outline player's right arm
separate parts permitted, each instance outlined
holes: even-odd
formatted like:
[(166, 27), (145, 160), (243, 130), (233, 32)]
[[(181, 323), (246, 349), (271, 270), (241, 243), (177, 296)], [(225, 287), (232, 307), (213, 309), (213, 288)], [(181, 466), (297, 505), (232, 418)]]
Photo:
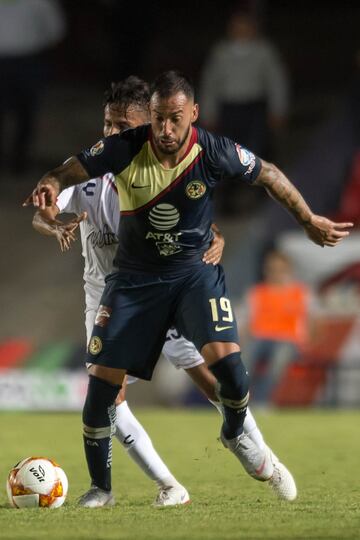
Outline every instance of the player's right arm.
[(89, 180), (89, 176), (85, 169), (80, 162), (78, 158), (73, 156), (60, 166), (46, 173), (40, 180), (30, 196), (24, 201), (23, 206), (27, 206), (32, 204), (43, 211), (48, 207), (55, 208), (57, 198), (60, 192), (70, 186), (82, 183)]
[[(113, 135), (100, 140), (96, 144), (77, 155), (70, 158), (62, 165), (54, 169), (43, 176), (32, 193), (26, 200), (23, 205), (27, 206), (31, 204), (43, 210), (48, 206), (52, 206), (56, 204), (56, 199), (60, 192), (68, 187), (85, 182), (91, 178), (99, 178), (110, 172), (116, 174), (128, 165), (133, 155), (131, 136), (131, 134), (123, 138), (118, 135)], [(140, 140), (140, 147), (145, 140), (143, 136)], [(132, 132), (137, 130), (127, 130)]]

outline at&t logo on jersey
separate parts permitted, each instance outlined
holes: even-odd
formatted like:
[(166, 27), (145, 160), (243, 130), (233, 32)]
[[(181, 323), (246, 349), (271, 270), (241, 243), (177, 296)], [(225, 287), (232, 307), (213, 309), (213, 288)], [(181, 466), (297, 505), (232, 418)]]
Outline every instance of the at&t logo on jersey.
[(180, 218), (179, 212), (173, 205), (162, 203), (152, 208), (149, 214), (149, 220), (151, 224), (155, 229), (160, 230), (168, 230), (176, 226)]
[[(150, 210), (148, 218), (151, 225), (159, 231), (167, 231), (175, 227), (178, 223), (180, 219), (180, 215), (177, 209), (173, 205), (165, 203), (161, 203)], [(182, 251), (181, 245), (177, 244), (178, 239), (181, 234), (180, 232), (175, 233), (165, 232), (153, 232), (151, 231), (146, 234), (146, 239), (154, 239), (160, 255), (165, 256), (169, 256)]]

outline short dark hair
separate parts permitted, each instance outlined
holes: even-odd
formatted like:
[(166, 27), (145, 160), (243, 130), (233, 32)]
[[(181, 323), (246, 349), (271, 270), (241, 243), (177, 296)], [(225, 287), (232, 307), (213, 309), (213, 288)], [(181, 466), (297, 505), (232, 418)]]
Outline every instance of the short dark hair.
[(150, 97), (149, 87), (148, 83), (136, 76), (132, 75), (119, 82), (112, 82), (110, 87), (104, 94), (104, 106), (114, 104), (118, 105), (126, 110), (130, 106), (134, 105), (145, 110), (148, 108)]
[(171, 70), (162, 73), (161, 75), (157, 77), (151, 85), (150, 92), (151, 96), (156, 93), (158, 94), (160, 98), (167, 98), (181, 91), (186, 97), (194, 99), (194, 95), (195, 95), (193, 83), (189, 77), (179, 71), (175, 70)]

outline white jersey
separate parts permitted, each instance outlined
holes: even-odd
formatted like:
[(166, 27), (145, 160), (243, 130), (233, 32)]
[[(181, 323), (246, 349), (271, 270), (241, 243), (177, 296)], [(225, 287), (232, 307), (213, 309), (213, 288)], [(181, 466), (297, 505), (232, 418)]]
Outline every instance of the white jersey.
[(80, 214), (86, 210), (88, 218), (80, 223), (80, 229), (82, 248), (82, 252), (85, 262), (84, 272), (85, 290), (94, 288), (103, 290), (105, 276), (114, 270), (113, 262), (117, 248), (118, 240), (117, 234), (120, 216), (118, 195), (113, 175), (109, 173), (100, 179), (96, 179), (68, 188), (61, 192), (57, 200), (56, 204), (60, 212)]
[[(84, 274), (86, 303), (85, 318), (87, 337), (87, 342), (89, 342), (103, 289), (105, 276), (114, 271), (113, 261), (115, 256), (118, 240), (117, 235), (120, 217), (119, 200), (113, 175), (109, 172), (100, 179), (93, 179), (81, 184), (66, 189), (59, 194), (56, 204), (61, 213), (73, 213), (78, 214), (87, 211), (87, 219), (80, 223), (82, 254), (85, 260)], [(170, 329), (167, 334), (167, 339), (163, 349), (164, 356), (177, 368), (189, 369), (203, 363), (203, 359), (193, 344), (178, 334), (176, 330)]]

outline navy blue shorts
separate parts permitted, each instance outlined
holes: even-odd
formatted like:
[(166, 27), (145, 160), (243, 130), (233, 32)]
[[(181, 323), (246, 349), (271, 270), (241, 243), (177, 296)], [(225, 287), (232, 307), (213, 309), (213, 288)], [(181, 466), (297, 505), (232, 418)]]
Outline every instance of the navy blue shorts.
[(129, 374), (150, 381), (155, 366), (163, 347), (168, 329), (173, 326), (190, 341), (192, 341), (200, 352), (205, 344), (216, 341), (229, 342), (238, 342), (237, 326), (228, 296), (222, 267), (204, 264), (190, 274), (179, 278), (172, 279), (156, 276), (129, 274), (117, 272), (107, 277), (105, 286), (88, 349), (87, 362), (114, 368), (126, 369)]

